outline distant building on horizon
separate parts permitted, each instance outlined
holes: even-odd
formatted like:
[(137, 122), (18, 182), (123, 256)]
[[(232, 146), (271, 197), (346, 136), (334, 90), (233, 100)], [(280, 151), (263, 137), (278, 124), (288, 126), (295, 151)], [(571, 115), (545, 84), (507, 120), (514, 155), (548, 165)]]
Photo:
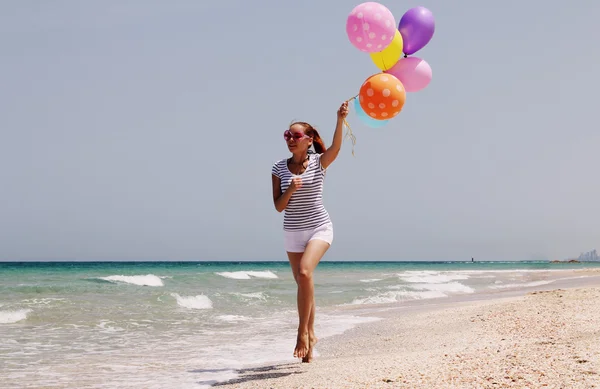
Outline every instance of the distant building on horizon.
[(597, 253), (596, 249), (594, 249), (588, 252), (584, 253), (582, 253), (576, 260), (588, 262), (593, 261), (600, 261), (600, 258)]

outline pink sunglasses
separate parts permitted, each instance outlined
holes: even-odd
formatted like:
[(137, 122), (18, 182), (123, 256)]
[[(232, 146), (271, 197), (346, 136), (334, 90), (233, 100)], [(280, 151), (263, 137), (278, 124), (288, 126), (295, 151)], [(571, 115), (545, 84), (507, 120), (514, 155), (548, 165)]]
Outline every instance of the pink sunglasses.
[(288, 141), (294, 138), (295, 141), (298, 141), (304, 138), (310, 138), (308, 135), (300, 133), (293, 133), (289, 130), (286, 130), (283, 135), (285, 140)]

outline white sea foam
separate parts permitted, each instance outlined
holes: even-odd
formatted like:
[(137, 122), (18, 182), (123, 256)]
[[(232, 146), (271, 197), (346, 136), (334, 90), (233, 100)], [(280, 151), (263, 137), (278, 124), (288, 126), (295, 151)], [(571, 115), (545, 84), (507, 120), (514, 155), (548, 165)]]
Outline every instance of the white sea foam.
[(360, 282), (367, 283), (371, 283), (380, 281), (383, 279), (362, 279), (364, 280), (360, 280)]
[(414, 300), (438, 298), (444, 298), (451, 294), (464, 293), (475, 293), (474, 289), (455, 280), (466, 280), (470, 278), (468, 275), (451, 272), (425, 271), (405, 271), (396, 275), (407, 284), (395, 285), (387, 287), (388, 291), (382, 292), (378, 289), (369, 288), (365, 291), (376, 292), (374, 295), (354, 299), (349, 305), (378, 304), (395, 303), (410, 300)]
[(239, 293), (235, 292), (230, 294), (250, 299), (254, 299), (263, 300), (263, 301), (267, 299), (266, 294), (265, 296), (264, 292), (244, 293)]
[(199, 389), (209, 389), (213, 387), (217, 383), (235, 379), (235, 378), (239, 377), (239, 373), (235, 370), (229, 369), (215, 369), (214, 371), (210, 371), (210, 370), (202, 372), (201, 377), (202, 380), (197, 387)]
[(221, 316), (217, 316), (217, 319), (227, 322), (233, 323), (243, 321), (247, 321), (251, 320), (251, 318), (246, 316), (234, 315), (219, 315)]
[(393, 303), (410, 300), (430, 299), (447, 297), (447, 294), (440, 291), (409, 291), (403, 290), (401, 291), (389, 291), (372, 296), (354, 299), (349, 305), (381, 304)]
[(218, 272), (215, 274), (226, 278), (242, 280), (254, 278), (271, 279), (277, 279), (278, 277), (276, 274), (270, 271), (236, 271), (234, 272)]
[(449, 282), (451, 283), (435, 284), (412, 284), (408, 286), (412, 289), (432, 291), (446, 293), (474, 293), (475, 291), (473, 288), (457, 282)]
[(36, 306), (46, 305), (44, 306), (49, 305), (56, 302), (61, 302), (68, 301), (64, 298), (32, 298), (30, 299), (26, 299), (22, 301), (22, 303), (30, 306), (32, 305)]
[(524, 283), (501, 284), (491, 285), (488, 287), (491, 289), (501, 289), (514, 288), (533, 287), (546, 285), (554, 282), (554, 280), (546, 280), (544, 281), (536, 281)]
[(278, 277), (276, 274), (271, 271), (249, 271), (246, 273), (252, 277), (270, 279), (277, 279)]
[(26, 319), (28, 314), (32, 311), (29, 309), (20, 309), (22, 310), (10, 311), (0, 311), (0, 324), (10, 324), (18, 322)]
[(459, 274), (454, 272), (450, 272), (444, 273), (432, 271), (408, 271), (398, 274), (398, 275), (403, 281), (411, 283), (425, 283), (429, 284), (438, 283), (445, 283), (457, 280), (466, 280), (470, 278), (467, 274)]
[(141, 286), (152, 286), (156, 287), (160, 286), (164, 286), (163, 281), (158, 276), (151, 274), (146, 275), (136, 275), (132, 276), (118, 275), (113, 275), (106, 277), (100, 277), (100, 279), (111, 282), (118, 283), (124, 283)]
[(245, 279), (250, 279), (250, 275), (247, 274), (247, 272), (243, 272), (239, 271), (241, 272), (217, 272), (216, 274), (223, 277), (231, 279), (236, 279), (240, 280)]
[(497, 269), (475, 270), (453, 270), (452, 273), (463, 274), (479, 274), (500, 273), (535, 273), (556, 272), (560, 272), (565, 270), (563, 269), (520, 269), (517, 268), (513, 269)]
[(103, 320), (96, 326), (101, 329), (103, 333), (114, 333), (121, 332), (125, 331), (125, 329), (118, 326), (117, 326), (115, 322), (110, 320)]
[(319, 337), (324, 338), (341, 334), (350, 329), (351, 329), (360, 324), (368, 323), (381, 320), (381, 318), (373, 317), (365, 317), (349, 315), (331, 315), (323, 314), (319, 316), (319, 320), (315, 324), (315, 330), (319, 335)]
[(202, 310), (207, 309), (213, 309), (213, 304), (209, 297), (204, 295), (190, 296), (182, 296), (176, 293), (171, 293), (172, 296), (176, 298), (178, 305), (189, 309), (198, 309)]

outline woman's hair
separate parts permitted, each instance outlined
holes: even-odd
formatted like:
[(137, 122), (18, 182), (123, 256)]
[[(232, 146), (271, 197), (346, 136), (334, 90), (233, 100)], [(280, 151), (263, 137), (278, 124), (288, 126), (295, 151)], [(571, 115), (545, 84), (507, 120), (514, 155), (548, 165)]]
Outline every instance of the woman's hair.
[(295, 125), (299, 125), (303, 127), (305, 134), (309, 136), (313, 139), (313, 146), (316, 153), (320, 154), (326, 151), (326, 147), (324, 143), (317, 130), (311, 125), (305, 122), (295, 122), (290, 125), (290, 127)]

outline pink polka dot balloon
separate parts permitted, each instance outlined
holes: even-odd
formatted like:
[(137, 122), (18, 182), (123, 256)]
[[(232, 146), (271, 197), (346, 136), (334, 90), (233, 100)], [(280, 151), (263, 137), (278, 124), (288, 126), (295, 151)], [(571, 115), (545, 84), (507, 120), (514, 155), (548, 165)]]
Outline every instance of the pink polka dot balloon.
[(387, 47), (393, 40), (396, 32), (396, 24), (395, 19), (391, 11), (386, 7), (376, 2), (365, 2), (355, 7), (347, 18), (346, 29), (347, 34), (350, 41), (355, 47), (364, 52), (372, 53), (381, 51)]

